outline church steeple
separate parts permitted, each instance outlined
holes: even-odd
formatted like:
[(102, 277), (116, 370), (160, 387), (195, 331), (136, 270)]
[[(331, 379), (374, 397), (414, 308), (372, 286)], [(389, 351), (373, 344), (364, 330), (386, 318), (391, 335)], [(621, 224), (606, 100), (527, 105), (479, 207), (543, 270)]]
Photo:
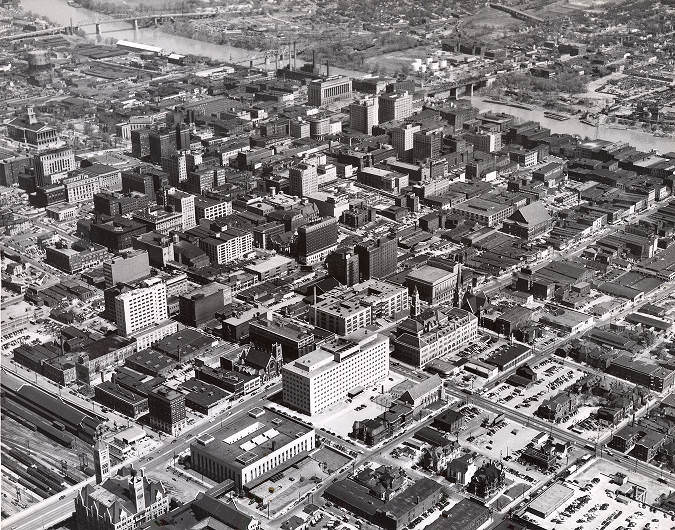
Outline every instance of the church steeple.
[(410, 314), (411, 318), (415, 318), (420, 315), (421, 311), (421, 303), (417, 287), (416, 285), (413, 287), (413, 291), (411, 295), (410, 310)]

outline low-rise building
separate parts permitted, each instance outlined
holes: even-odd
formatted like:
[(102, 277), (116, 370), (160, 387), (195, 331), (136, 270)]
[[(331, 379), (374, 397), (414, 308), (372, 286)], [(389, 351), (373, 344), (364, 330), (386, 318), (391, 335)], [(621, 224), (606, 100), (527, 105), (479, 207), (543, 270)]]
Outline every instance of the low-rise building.
[(436, 309), (430, 308), (415, 316), (410, 317), (399, 324), (392, 339), (395, 356), (407, 363), (419, 367), (424, 367), (431, 361), (438, 357), (456, 353), (475, 339), (477, 335), (478, 321), (476, 316), (464, 310), (456, 308), (446, 309), (440, 308)]
[(246, 415), (230, 422), (210, 433), (201, 435), (190, 445), (191, 465), (193, 470), (217, 482), (229, 479), (233, 481), (237, 490), (251, 489), (305, 457), (316, 447), (316, 434), (313, 428), (269, 409), (255, 408)]

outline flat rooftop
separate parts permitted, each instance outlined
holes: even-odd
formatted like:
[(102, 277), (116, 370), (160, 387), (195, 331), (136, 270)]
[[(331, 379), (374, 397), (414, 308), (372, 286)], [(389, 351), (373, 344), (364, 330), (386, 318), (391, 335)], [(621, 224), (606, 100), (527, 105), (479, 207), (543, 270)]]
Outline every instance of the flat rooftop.
[(361, 330), (361, 332), (350, 335), (344, 338), (338, 338), (323, 344), (315, 350), (284, 366), (284, 370), (306, 377), (316, 377), (320, 374), (335, 368), (343, 359), (359, 353), (363, 350), (372, 348), (377, 344), (388, 340), (387, 338), (367, 330)]
[(254, 417), (247, 415), (229, 423), (207, 436), (198, 439), (192, 446), (199, 446), (199, 449), (217, 459), (223, 460), (233, 467), (240, 469), (248, 466), (275, 451), (293, 442), (301, 436), (313, 431), (313, 429), (269, 409), (259, 409)]
[(418, 281), (430, 283), (435, 283), (446, 279), (454, 275), (453, 272), (428, 265), (426, 265), (408, 272), (407, 278)]
[(528, 510), (542, 514), (546, 517), (560, 507), (574, 495), (574, 491), (570, 488), (558, 483), (555, 483), (545, 491), (528, 506)]

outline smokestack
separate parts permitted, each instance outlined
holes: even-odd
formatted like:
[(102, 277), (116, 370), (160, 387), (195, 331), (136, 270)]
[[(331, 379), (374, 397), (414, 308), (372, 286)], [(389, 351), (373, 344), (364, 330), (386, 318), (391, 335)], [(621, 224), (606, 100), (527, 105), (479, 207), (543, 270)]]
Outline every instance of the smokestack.
[(327, 60), (326, 65), (326, 76), (328, 77), (330, 75), (329, 68), (329, 63)]
[(312, 53), (312, 71), (314, 71), (315, 65), (315, 50), (313, 50)]
[(313, 305), (316, 305), (317, 301), (317, 299), (316, 284), (313, 288)]
[(297, 54), (296, 45), (296, 41), (294, 41), (293, 44), (293, 68), (294, 72), (297, 68), (297, 66), (296, 59), (297, 57), (296, 52)]

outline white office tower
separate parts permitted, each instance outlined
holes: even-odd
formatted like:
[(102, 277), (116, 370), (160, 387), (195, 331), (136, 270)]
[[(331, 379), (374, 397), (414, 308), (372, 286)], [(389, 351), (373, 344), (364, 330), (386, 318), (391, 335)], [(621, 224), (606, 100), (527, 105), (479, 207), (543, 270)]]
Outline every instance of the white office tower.
[(121, 334), (128, 336), (146, 327), (162, 322), (168, 318), (167, 295), (166, 286), (160, 278), (151, 278), (141, 282), (142, 287), (125, 292), (115, 297), (115, 321)]
[(318, 181), (317, 166), (304, 162), (300, 162), (289, 169), (289, 186), (290, 194), (299, 197), (307, 196), (318, 191)]
[(287, 405), (305, 414), (313, 415), (344, 399), (351, 390), (370, 385), (386, 378), (389, 370), (389, 337), (365, 329), (343, 338), (338, 338), (323, 344), (317, 349), (285, 365), (282, 370), (283, 398)]
[(175, 188), (171, 188), (167, 191), (166, 198), (166, 206), (173, 207), (174, 211), (180, 212), (182, 216), (182, 230), (184, 231), (196, 227), (196, 221), (195, 204), (196, 196), (182, 191)]

